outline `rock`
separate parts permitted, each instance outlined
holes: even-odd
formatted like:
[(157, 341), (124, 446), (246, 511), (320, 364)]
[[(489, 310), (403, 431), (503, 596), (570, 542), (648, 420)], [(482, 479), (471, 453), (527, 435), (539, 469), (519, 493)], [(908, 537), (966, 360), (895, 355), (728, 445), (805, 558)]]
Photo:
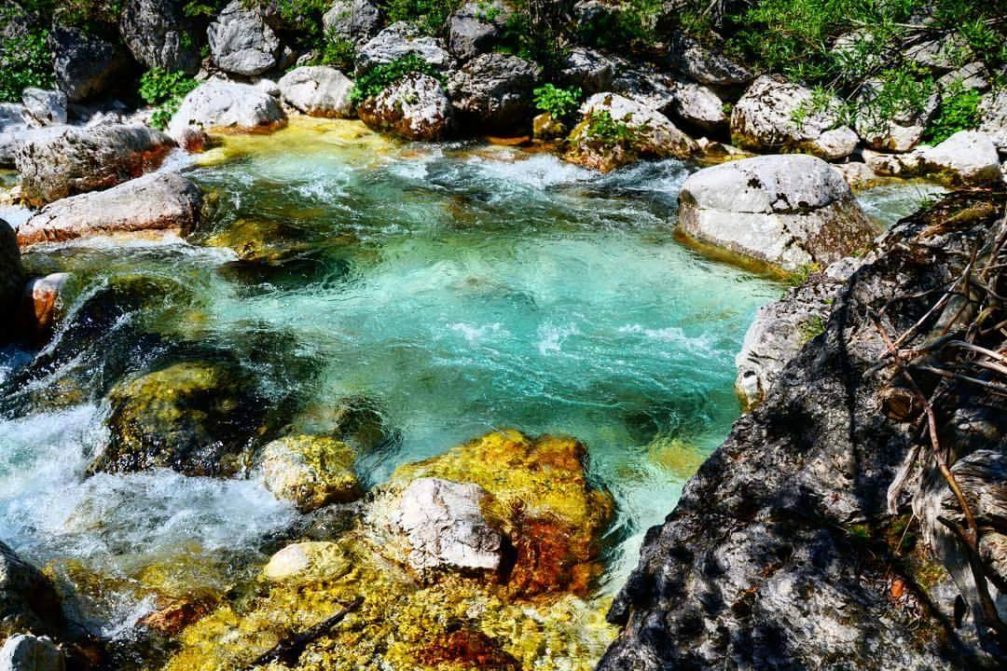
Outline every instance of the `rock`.
[(647, 67), (634, 67), (629, 62), (622, 59), (614, 59), (616, 66), (616, 75), (613, 81), (611, 90), (633, 100), (670, 118), (673, 113), (677, 83), (672, 79)]
[(995, 184), (1000, 181), (1000, 161), (996, 146), (988, 135), (975, 131), (959, 131), (943, 142), (933, 147), (925, 147), (919, 151), (922, 170), (932, 175), (937, 175), (951, 184), (970, 186)]
[(368, 0), (336, 0), (328, 11), (323, 15), (323, 26), (327, 35), (333, 35), (359, 45), (371, 39), (379, 31), (382, 21), (381, 12), (378, 6)]
[(397, 437), (396, 432), (387, 426), (383, 412), (379, 404), (366, 397), (351, 396), (342, 398), (335, 403), (327, 403), (310, 406), (302, 410), (292, 421), (292, 428), (299, 432), (330, 436), (347, 443), (362, 453), (371, 452), (395, 441)]
[(294, 578), (303, 579), (322, 575), (337, 579), (347, 573), (351, 567), (336, 543), (320, 541), (310, 541), (288, 545), (272, 556), (263, 569), (263, 576), (272, 581), (282, 581)]
[(71, 277), (69, 273), (61, 272), (31, 279), (27, 282), (24, 290), (16, 328), (19, 336), (34, 345), (40, 347), (50, 340), (56, 324), (65, 309), (63, 297)]
[(199, 222), (203, 200), (201, 190), (193, 182), (175, 173), (156, 173), (123, 183), (105, 191), (83, 194), (49, 204), (29, 219), (18, 231), (18, 244), (25, 246), (48, 242), (64, 242), (95, 236), (126, 234), (164, 233), (185, 234), (193, 230)]
[(384, 493), (370, 510), (368, 521), (389, 535), (384, 551), (390, 554), (392, 546), (398, 549), (404, 562), (422, 576), (437, 571), (483, 571), (496, 572), (501, 566), (503, 551), (502, 535), (484, 519), (481, 507), (488, 494), (478, 485), (452, 482), (436, 478), (418, 478), (403, 488)]
[(266, 487), (280, 499), (292, 501), (301, 512), (309, 512), (333, 502), (348, 502), (360, 497), (361, 489), (354, 470), (356, 452), (346, 444), (331, 438), (312, 436), (290, 436), (270, 442), (263, 448), (258, 458), (259, 466)]
[(250, 131), (270, 130), (285, 125), (286, 115), (274, 97), (254, 86), (243, 84), (213, 80), (200, 85), (185, 97), (169, 123), (168, 132), (173, 138), (182, 138), (188, 128), (195, 127), (206, 131), (225, 130)]
[(555, 140), (564, 137), (567, 133), (567, 128), (562, 122), (556, 119), (549, 113), (542, 113), (535, 116), (532, 123), (533, 131), (533, 138), (541, 140)]
[(51, 582), (36, 568), (23, 560), (6, 544), (0, 541), (0, 637), (27, 630), (37, 633), (56, 634), (62, 632), (65, 624), (62, 613), (60, 599)]
[[(893, 419), (884, 409), (885, 390), (900, 383), (894, 368), (876, 369), (887, 349), (877, 323), (892, 337), (906, 333), (939, 299), (930, 290), (956, 280), (974, 257), (970, 250), (996, 243), (1004, 198), (987, 193), (952, 195), (930, 210), (900, 222), (837, 294), (823, 335), (807, 345), (786, 367), (762, 404), (735, 424), (729, 437), (686, 485), (673, 513), (647, 533), (638, 566), (613, 604), (609, 619), (624, 629), (598, 666), (600, 671), (656, 670), (670, 668), (828, 669), (838, 664), (868, 671), (911, 671), (934, 668), (993, 669), (1003, 667), (1004, 649), (979, 643), (969, 603), (963, 610), (948, 572), (956, 566), (934, 560), (934, 549), (926, 541), (926, 529), (943, 527), (915, 506), (916, 494), (941, 478), (927, 452), (923, 410)], [(1003, 479), (986, 475), (1003, 468), (976, 450), (976, 443), (1002, 455), (1005, 424), (999, 402), (967, 381), (941, 381), (939, 420), (942, 447), (952, 460), (976, 453), (968, 465), (954, 466), (967, 484), (966, 497), (982, 502), (979, 525), (999, 536)], [(907, 352), (935, 343), (960, 303), (941, 316), (939, 310), (900, 346)], [(962, 439), (961, 411), (986, 417), (975, 444)], [(960, 519), (960, 509), (941, 488), (951, 520)], [(947, 347), (931, 360), (944, 362), (955, 354)], [(1003, 335), (988, 343), (995, 352)], [(986, 567), (997, 566), (990, 554)]]
[(65, 659), (61, 650), (48, 637), (36, 637), (25, 633), (9, 637), (0, 649), (0, 671), (66, 671)]
[(137, 62), (149, 69), (156, 68), (171, 72), (178, 71), (193, 75), (198, 72), (201, 63), (199, 45), (193, 37), (195, 27), (184, 11), (186, 3), (182, 0), (128, 0), (122, 12), (119, 25), (123, 40)]
[(981, 100), (979, 109), (981, 120), (978, 130), (989, 135), (1000, 151), (1007, 151), (1007, 91), (1000, 90), (986, 94)]
[(863, 93), (857, 101), (858, 113), (854, 123), (857, 133), (871, 149), (901, 153), (911, 151), (921, 140), (928, 124), (938, 107), (939, 97), (935, 94), (929, 97), (920, 110), (904, 109), (893, 114), (885, 109), (878, 109), (873, 103), (881, 88), (878, 82), (866, 82), (863, 88)]
[(812, 275), (798, 287), (790, 289), (782, 299), (760, 307), (745, 336), (741, 349), (736, 357), (737, 374), (735, 387), (746, 408), (751, 409), (765, 398), (784, 368), (810, 340), (823, 332), (836, 294), (858, 265), (851, 259), (843, 259), (831, 265), (825, 272)]
[(538, 78), (538, 69), (533, 63), (516, 56), (496, 53), (477, 56), (453, 76), (448, 85), (448, 91), (461, 122), (467, 121), (482, 132), (499, 132), (512, 130), (526, 125), (532, 110), (532, 92)]
[(128, 59), (120, 49), (97, 36), (79, 28), (56, 26), (50, 33), (50, 47), (53, 52), (55, 79), (58, 88), (67, 95), (70, 102), (77, 102), (92, 98), (104, 93), (117, 84), (121, 83), (120, 76), (128, 66)]
[(840, 124), (835, 110), (838, 106), (838, 100), (827, 109), (817, 110), (813, 94), (809, 89), (769, 76), (762, 76), (753, 83), (734, 107), (731, 118), (731, 132), (733, 143), (744, 149), (766, 152), (773, 151), (805, 151), (830, 161), (836, 161), (846, 158), (855, 151), (860, 139), (853, 130)]
[(14, 168), (14, 156), (16, 150), (29, 128), (28, 124), (29, 120), (28, 112), (24, 105), (8, 103), (0, 103), (0, 168)]
[(414, 73), (404, 77), (374, 97), (367, 99), (358, 106), (358, 116), (369, 128), (395, 134), (405, 139), (431, 141), (443, 139), (453, 130), (454, 118), (452, 105), (444, 89), (436, 79), (428, 75)]
[(614, 80), (616, 68), (613, 61), (596, 50), (578, 46), (570, 49), (563, 61), (559, 75), (561, 82), (568, 87), (579, 87), (583, 93), (588, 95), (610, 90)]
[(499, 0), (493, 0), (489, 2), (467, 2), (451, 15), (448, 21), (448, 45), (452, 54), (462, 60), (467, 60), (490, 51), (500, 37), (510, 15), (509, 9)]
[(256, 394), (251, 382), (236, 366), (204, 361), (186, 361), (118, 383), (108, 394), (109, 413), (106, 423), (111, 433), (106, 448), (89, 466), (89, 472), (133, 472), (156, 468), (170, 468), (186, 475), (201, 476), (226, 476), (237, 472), (247, 444), (254, 434), (264, 411), (263, 402)]
[(14, 315), (20, 300), (20, 294), (24, 285), (25, 279), (15, 232), (8, 223), (0, 218), (0, 318), (0, 343), (4, 343), (13, 335)]
[(879, 175), (865, 162), (850, 162), (841, 164), (834, 164), (833, 169), (837, 170), (844, 178), (854, 191), (870, 188), (878, 184), (881, 180)]
[(575, 163), (605, 171), (630, 163), (640, 157), (673, 157), (686, 158), (698, 152), (698, 145), (680, 130), (664, 115), (638, 102), (614, 93), (599, 93), (589, 98), (581, 107), (582, 120), (573, 130), (568, 139), (569, 148), (564, 158)]
[(36, 130), (27, 135), (16, 151), (15, 162), (19, 173), (23, 199), (32, 204), (43, 204), (73, 195), (108, 188), (157, 168), (176, 144), (165, 134), (145, 126), (107, 124), (89, 128), (57, 126)]
[(386, 28), (362, 47), (357, 53), (356, 72), (358, 77), (373, 69), (375, 66), (390, 63), (410, 55), (418, 57), (441, 72), (446, 72), (452, 69), (454, 62), (452, 56), (444, 47), (441, 41), (435, 38), (421, 35), (416, 28), (405, 22), (398, 22)]
[(706, 48), (694, 39), (678, 31), (673, 35), (669, 43), (668, 52), (668, 63), (674, 69), (701, 84), (709, 86), (727, 87), (745, 85), (754, 78), (747, 69), (724, 56)]
[(679, 225), (684, 233), (703, 243), (713, 245), (742, 256), (793, 271), (812, 264), (826, 265), (869, 247), (877, 231), (861, 210), (842, 176), (821, 159), (803, 155), (766, 156), (732, 162), (704, 169), (690, 176), (683, 185), (679, 197)]
[(29, 87), (23, 90), (22, 99), (29, 118), (37, 126), (61, 125), (67, 123), (67, 107), (68, 103), (67, 96), (60, 91), (53, 91)]
[(676, 120), (689, 127), (696, 128), (706, 132), (718, 132), (727, 128), (728, 118), (724, 108), (724, 104), (718, 96), (708, 88), (700, 85), (686, 83), (675, 87), (673, 109)]
[(918, 65), (938, 71), (946, 71), (953, 70), (962, 60), (973, 57), (972, 51), (966, 39), (956, 32), (947, 32), (939, 37), (933, 39), (916, 42), (903, 51), (904, 56), (910, 61)]
[(937, 82), (938, 88), (942, 93), (956, 89), (963, 90), (988, 91), (991, 86), (991, 75), (985, 64), (980, 61), (975, 61), (942, 76)]
[(353, 116), (353, 105), (350, 98), (354, 83), (339, 71), (331, 67), (319, 66), (307, 66), (294, 69), (283, 76), (279, 81), (279, 89), (285, 102), (300, 111), (311, 116), (337, 118), (348, 118)]
[(281, 48), (279, 39), (256, 9), (247, 8), (240, 0), (232, 0), (209, 26), (207, 33), (213, 62), (222, 70), (231, 74), (248, 77), (260, 75), (276, 67), (279, 63)]

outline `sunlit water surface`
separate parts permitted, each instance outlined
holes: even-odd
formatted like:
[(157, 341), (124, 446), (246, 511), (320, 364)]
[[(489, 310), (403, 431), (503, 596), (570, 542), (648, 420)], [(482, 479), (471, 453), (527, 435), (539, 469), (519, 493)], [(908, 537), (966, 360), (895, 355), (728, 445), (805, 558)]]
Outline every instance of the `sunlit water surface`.
[[(297, 515), (254, 480), (190, 479), (170, 472), (84, 477), (85, 466), (106, 440), (101, 399), (112, 383), (164, 356), (166, 341), (190, 342), (232, 353), (262, 375), (263, 386), (276, 401), (294, 395), (319, 408), (351, 395), (375, 399), (401, 438), (396, 448), (366, 457), (359, 470), (368, 483), (379, 483), (399, 464), (427, 457), (500, 426), (573, 435), (589, 446), (592, 479), (613, 491), (619, 516), (611, 531), (609, 568), (601, 591), (614, 591), (634, 563), (644, 531), (672, 510), (684, 482), (725, 436), (740, 410), (733, 389), (735, 355), (757, 307), (781, 295), (781, 284), (702, 258), (673, 237), (678, 188), (692, 169), (676, 160), (641, 164), (604, 177), (564, 163), (552, 156), (502, 148), (400, 147), (361, 132), (356, 125), (309, 124), (274, 136), (236, 141), (224, 163), (190, 169), (190, 174), (218, 198), (215, 216), (192, 238), (197, 243), (250, 221), (282, 259), (265, 268), (238, 263), (232, 250), (187, 244), (94, 246), (32, 253), (25, 261), (36, 272), (68, 270), (77, 274), (77, 307), (116, 278), (139, 277), (184, 289), (184, 298), (169, 290), (151, 306), (115, 315), (89, 343), (11, 385), (33, 354), (9, 349), (0, 357), (0, 391), (9, 396), (0, 425), (0, 537), (35, 562), (66, 568), (81, 565), (124, 580), (105, 587), (91, 617), (106, 635), (123, 631), (150, 606), (127, 588), (150, 565), (193, 555), (223, 554), (235, 566), (256, 558), (263, 538), (290, 525)], [(916, 209), (933, 187), (903, 184), (862, 194), (868, 211), (888, 223)]]

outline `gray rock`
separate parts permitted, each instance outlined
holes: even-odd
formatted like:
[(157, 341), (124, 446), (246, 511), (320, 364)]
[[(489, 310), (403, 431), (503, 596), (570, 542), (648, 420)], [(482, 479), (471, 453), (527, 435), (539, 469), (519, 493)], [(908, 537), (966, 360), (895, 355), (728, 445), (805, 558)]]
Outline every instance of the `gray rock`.
[(0, 167), (7, 168), (13, 168), (15, 151), (25, 134), (29, 129), (28, 123), (29, 119), (28, 112), (24, 105), (9, 103), (0, 103)]
[(991, 86), (991, 75), (985, 64), (980, 61), (975, 61), (942, 76), (937, 83), (938, 89), (944, 92), (959, 87), (966, 90), (987, 91)]
[(168, 133), (176, 139), (182, 138), (189, 128), (193, 127), (207, 131), (218, 129), (247, 130), (247, 131), (269, 129), (283, 125), (286, 121), (286, 116), (281, 106), (274, 97), (256, 86), (216, 80), (211, 80), (197, 87), (184, 98), (178, 110), (169, 123)]
[(468, 2), (460, 7), (448, 20), (448, 45), (451, 53), (461, 60), (467, 60), (491, 50), (498, 40), (510, 14), (508, 8), (499, 0), (493, 0), (489, 2)]
[(980, 108), (981, 121), (978, 130), (989, 135), (1000, 151), (1007, 151), (1007, 91), (999, 90), (987, 94), (981, 99)]
[(743, 148), (762, 152), (786, 150), (806, 151), (827, 160), (837, 161), (847, 157), (854, 152), (860, 140), (850, 128), (840, 125), (837, 109), (839, 101), (825, 109), (817, 109), (811, 90), (770, 76), (762, 76), (753, 83), (734, 107), (731, 118), (731, 134), (735, 144)]
[(854, 124), (858, 134), (872, 150), (899, 152), (909, 152), (920, 142), (928, 124), (939, 104), (939, 97), (935, 94), (928, 99), (921, 110), (902, 109), (893, 115), (887, 110), (878, 108), (873, 102), (881, 88), (878, 82), (866, 82), (863, 88), (863, 92), (857, 102), (858, 113)]
[(994, 184), (1000, 181), (1000, 161), (996, 146), (990, 136), (977, 131), (959, 131), (943, 142), (933, 147), (925, 147), (919, 150), (922, 171), (927, 174), (935, 174), (956, 185), (973, 186)]
[(713, 91), (706, 87), (696, 84), (686, 84), (678, 85), (674, 92), (673, 110), (676, 119), (686, 125), (695, 128), (708, 132), (716, 132), (726, 129), (729, 120), (724, 108), (724, 103)]
[(67, 96), (60, 91), (47, 90), (29, 87), (23, 90), (22, 99), (28, 115), (34, 125), (45, 126), (63, 124), (67, 123), (67, 107), (68, 103)]
[(61, 650), (48, 637), (38, 637), (28, 634), (20, 634), (8, 638), (0, 649), (0, 671), (66, 671), (65, 658)]
[(448, 91), (461, 120), (467, 120), (482, 131), (508, 131), (527, 124), (533, 108), (532, 92), (538, 79), (538, 68), (532, 63), (517, 56), (493, 53), (477, 56), (456, 73), (449, 82)]
[(19, 297), (25, 282), (25, 278), (15, 232), (7, 222), (0, 218), (0, 343), (6, 343), (13, 335), (12, 329), (14, 322), (13, 316), (19, 305)]
[(354, 84), (350, 79), (334, 68), (322, 66), (307, 66), (294, 69), (283, 76), (277, 83), (284, 101), (289, 105), (306, 114), (319, 117), (346, 118), (353, 116), (353, 105), (350, 98)]
[(382, 19), (379, 7), (368, 0), (336, 0), (328, 11), (323, 15), (323, 25), (327, 35), (338, 37), (359, 45), (369, 40), (376, 35), (380, 28)]
[(195, 25), (184, 14), (185, 1), (181, 0), (128, 0), (122, 12), (120, 23), (120, 34), (136, 61), (148, 68), (158, 68), (168, 71), (181, 71), (192, 76), (200, 69), (199, 45), (193, 37)]
[(440, 71), (447, 72), (453, 68), (454, 60), (441, 41), (435, 38), (421, 35), (416, 28), (405, 22), (398, 22), (386, 28), (362, 47), (357, 54), (356, 73), (359, 76), (369, 71), (378, 65), (390, 63), (409, 55), (415, 55)]
[(281, 52), (281, 44), (277, 36), (267, 24), (261, 14), (256, 9), (247, 9), (241, 0), (234, 0), (221, 11), (216, 19), (209, 27), (207, 33), (213, 62), (224, 72), (241, 76), (250, 77), (265, 73), (278, 65)]
[(30, 203), (43, 204), (76, 194), (108, 188), (143, 174), (158, 167), (166, 155), (175, 147), (175, 143), (163, 133), (144, 126), (118, 125), (109, 124), (87, 128), (68, 126), (56, 126), (30, 131), (16, 151), (15, 162), (19, 173), (23, 198)]
[(365, 124), (374, 129), (395, 134), (405, 139), (430, 141), (443, 139), (454, 129), (453, 107), (444, 89), (438, 80), (428, 75), (414, 73), (406, 76), (377, 95), (364, 101), (358, 108), (358, 115)]
[(956, 32), (949, 32), (939, 37), (919, 42), (910, 46), (903, 52), (906, 59), (920, 66), (939, 71), (948, 71), (953, 69), (964, 59), (973, 58), (972, 50), (966, 39)]
[(615, 63), (609, 58), (595, 50), (582, 47), (573, 47), (566, 56), (559, 74), (562, 83), (567, 86), (579, 87), (584, 94), (590, 95), (612, 89), (616, 70)]
[(120, 49), (97, 36), (75, 27), (57, 27), (50, 32), (50, 46), (53, 52), (55, 76), (57, 87), (67, 95), (69, 101), (76, 102), (91, 98), (108, 91), (112, 86), (121, 83), (120, 76), (128, 64), (128, 58)]
[(812, 264), (827, 265), (869, 246), (878, 231), (861, 210), (843, 177), (822, 160), (806, 155), (760, 156), (699, 170), (687, 179), (680, 193), (679, 225), (684, 233), (701, 242), (719, 247), (742, 256), (793, 271)]
[(191, 231), (198, 224), (202, 205), (202, 192), (193, 182), (175, 173), (156, 173), (129, 181), (104, 191), (82, 194), (54, 202), (44, 207), (19, 228), (17, 238), (22, 247), (48, 242), (65, 242), (88, 237), (116, 235), (182, 234)]
[(616, 72), (611, 90), (634, 100), (648, 108), (655, 110), (666, 116), (670, 117), (674, 114), (675, 92), (678, 85), (673, 79), (648, 67), (635, 67), (627, 61), (619, 58), (612, 58)]
[(675, 33), (669, 42), (668, 63), (674, 69), (699, 83), (710, 86), (720, 86), (724, 87), (744, 85), (752, 81), (753, 76), (746, 68), (722, 55), (708, 49), (692, 38), (682, 33)]
[(19, 558), (9, 546), (0, 541), (0, 636), (27, 630), (43, 633), (58, 633), (62, 631), (64, 623), (59, 596), (48, 579), (35, 567)]

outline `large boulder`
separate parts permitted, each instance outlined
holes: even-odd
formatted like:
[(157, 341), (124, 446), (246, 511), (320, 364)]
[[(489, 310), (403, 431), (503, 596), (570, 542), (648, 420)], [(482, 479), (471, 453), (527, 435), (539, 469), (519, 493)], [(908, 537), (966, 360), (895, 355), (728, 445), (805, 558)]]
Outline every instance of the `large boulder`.
[(326, 35), (342, 39), (359, 45), (372, 38), (380, 29), (382, 18), (378, 5), (368, 0), (335, 0), (331, 7), (323, 16), (323, 25)]
[(727, 87), (744, 85), (751, 81), (753, 76), (745, 67), (720, 54), (705, 47), (696, 40), (680, 32), (674, 34), (668, 45), (668, 63), (674, 69), (701, 84), (710, 86)]
[(15, 232), (7, 222), (0, 218), (0, 343), (6, 342), (12, 335), (12, 330), (14, 323), (14, 314), (18, 307), (19, 297), (25, 282), (24, 272), (21, 264), (20, 253)]
[(206, 476), (231, 475), (239, 470), (248, 443), (255, 434), (264, 411), (263, 400), (255, 393), (252, 380), (233, 364), (194, 360), (175, 364), (119, 383), (108, 394), (109, 413), (106, 421), (110, 436), (105, 449), (89, 466), (89, 472), (132, 472), (155, 468), (170, 468), (186, 475)]
[(163, 133), (145, 126), (133, 125), (107, 124), (88, 128), (65, 126), (58, 126), (35, 130), (25, 137), (16, 151), (15, 161), (20, 177), (22, 196), (28, 202), (39, 205), (72, 195), (107, 188), (136, 177), (158, 167), (169, 152), (175, 147), (175, 143)]
[(58, 88), (65, 93), (71, 102), (78, 102), (102, 94), (121, 82), (121, 75), (129, 65), (129, 59), (120, 48), (81, 28), (56, 26), (50, 33), (50, 46), (53, 52), (55, 80)]
[(610, 90), (613, 84), (617, 67), (615, 62), (610, 58), (595, 50), (583, 47), (573, 47), (565, 54), (559, 73), (559, 78), (562, 83), (567, 86), (580, 88), (582, 92), (588, 95)]
[(769, 76), (762, 76), (753, 83), (734, 107), (731, 118), (731, 133), (734, 143), (742, 148), (763, 152), (792, 151), (806, 151), (827, 160), (836, 161), (844, 159), (854, 152), (859, 142), (857, 134), (849, 127), (841, 125), (836, 110), (839, 100), (828, 104), (824, 109), (819, 109), (813, 94), (809, 89)]
[(438, 80), (428, 75), (415, 73), (406, 76), (390, 86), (376, 96), (369, 98), (359, 105), (358, 114), (361, 120), (371, 128), (385, 132), (389, 132), (405, 139), (431, 141), (443, 139), (454, 129), (454, 117), (452, 105), (444, 89)]
[(176, 139), (184, 138), (191, 127), (207, 131), (221, 130), (252, 131), (268, 130), (286, 124), (286, 116), (277, 100), (266, 92), (255, 86), (239, 83), (211, 80), (194, 89), (185, 97), (169, 123), (168, 133)]
[(31, 631), (37, 633), (54, 634), (63, 631), (64, 621), (59, 597), (52, 584), (39, 570), (19, 557), (9, 546), (0, 541), (0, 637), (8, 636), (16, 632)]
[(247, 77), (260, 75), (276, 67), (281, 51), (281, 42), (257, 9), (248, 6), (240, 0), (233, 0), (220, 13), (207, 31), (211, 54), (214, 64), (223, 71), (232, 74)]
[(569, 161), (604, 171), (608, 171), (631, 162), (641, 157), (673, 157), (686, 158), (698, 152), (697, 144), (673, 124), (667, 117), (637, 101), (614, 93), (599, 93), (589, 98), (581, 107), (582, 120), (573, 130), (568, 139), (568, 150), (564, 157)]
[(22, 92), (22, 101), (29, 118), (34, 126), (44, 126), (65, 124), (67, 120), (67, 110), (68, 100), (66, 95), (60, 91), (28, 87)]
[(699, 242), (715, 246), (750, 259), (793, 271), (815, 264), (823, 266), (869, 247), (878, 231), (861, 210), (844, 178), (822, 160), (806, 155), (762, 156), (702, 169), (689, 177), (683, 185), (679, 197), (679, 224), (683, 232)]
[(14, 167), (14, 159), (15, 151), (25, 134), (29, 129), (30, 117), (25, 106), (21, 104), (5, 103), (0, 103), (0, 167), (5, 168)]
[(358, 77), (379, 65), (388, 64), (410, 55), (417, 57), (443, 73), (449, 71), (454, 65), (454, 60), (441, 41), (433, 37), (422, 35), (413, 25), (403, 22), (398, 22), (386, 28), (363, 46), (357, 54), (356, 71)]
[(158, 68), (168, 71), (181, 71), (191, 75), (199, 71), (200, 63), (199, 45), (193, 38), (194, 26), (184, 11), (186, 3), (182, 0), (128, 0), (123, 10), (120, 21), (120, 34), (135, 59), (147, 68)]
[(672, 107), (675, 119), (687, 127), (694, 128), (706, 133), (716, 133), (726, 129), (729, 121), (723, 102), (713, 91), (704, 86), (691, 83), (681, 83), (674, 90), (674, 101)]
[(320, 117), (344, 118), (353, 116), (353, 105), (350, 97), (354, 86), (353, 82), (342, 73), (334, 68), (323, 66), (303, 66), (295, 69), (285, 74), (278, 83), (283, 99), (287, 104), (308, 115)]
[(461, 121), (470, 123), (475, 127), (488, 132), (512, 130), (527, 123), (532, 111), (532, 93), (538, 77), (538, 68), (532, 63), (517, 56), (502, 54), (484, 54), (474, 58), (452, 77), (448, 86), (449, 94)]
[(922, 148), (919, 152), (921, 167), (925, 174), (934, 175), (953, 185), (971, 186), (992, 185), (1001, 181), (1000, 163), (997, 147), (991, 137), (982, 132), (965, 130), (956, 133), (936, 146)]
[(199, 221), (202, 204), (202, 193), (197, 185), (177, 173), (155, 173), (129, 181), (104, 191), (82, 194), (54, 202), (44, 207), (19, 228), (17, 238), (21, 246), (50, 242), (63, 242), (95, 236), (165, 233), (185, 234), (193, 230)]
[(352, 501), (361, 495), (361, 487), (354, 470), (356, 451), (345, 443), (328, 437), (312, 436), (289, 436), (271, 442), (264, 447), (258, 456), (258, 464), (265, 486), (279, 498), (291, 501), (303, 512), (309, 512), (330, 503)]
[(468, 2), (461, 6), (448, 20), (448, 45), (451, 53), (461, 60), (468, 60), (491, 50), (499, 39), (510, 15), (508, 8), (499, 0), (494, 0), (489, 2)]
[(981, 119), (979, 130), (990, 136), (1000, 151), (1007, 151), (1007, 90), (998, 90), (985, 95), (982, 99), (979, 108)]
[(38, 637), (28, 634), (18, 634), (7, 639), (0, 649), (0, 671), (65, 671), (66, 666), (63, 652), (48, 637)]

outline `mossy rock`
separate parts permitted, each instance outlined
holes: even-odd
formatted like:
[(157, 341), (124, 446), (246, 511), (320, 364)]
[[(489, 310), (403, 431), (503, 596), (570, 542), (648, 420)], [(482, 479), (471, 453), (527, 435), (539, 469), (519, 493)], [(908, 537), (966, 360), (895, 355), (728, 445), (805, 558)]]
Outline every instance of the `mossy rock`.
[(293, 502), (300, 511), (308, 513), (332, 502), (348, 502), (360, 497), (362, 491), (353, 466), (357, 456), (355, 449), (346, 444), (328, 437), (312, 436), (289, 436), (274, 441), (265, 446), (258, 456), (259, 465), (267, 488), (279, 498)]
[(638, 153), (626, 142), (611, 142), (593, 138), (590, 132), (590, 119), (585, 119), (574, 127), (567, 139), (568, 149), (563, 157), (569, 162), (606, 173), (637, 161), (639, 157)]
[(307, 251), (310, 247), (306, 242), (298, 240), (297, 231), (288, 226), (272, 220), (247, 219), (239, 219), (225, 228), (207, 236), (204, 243), (210, 246), (228, 248), (235, 252), (240, 261), (270, 265), (279, 263), (297, 254)]
[(302, 409), (293, 419), (291, 424), (293, 431), (321, 435), (328, 435), (336, 439), (347, 443), (361, 452), (369, 452), (398, 439), (398, 433), (387, 424), (384, 411), (378, 403), (372, 399), (362, 396), (349, 396), (340, 399), (333, 403), (313, 403)]
[(246, 447), (257, 431), (263, 403), (252, 391), (253, 384), (236, 366), (206, 361), (190, 361), (175, 364), (119, 384), (109, 394), (110, 413), (107, 422), (111, 435), (107, 449), (90, 465), (90, 472), (128, 472), (165, 466), (187, 475), (230, 475), (239, 470)]

